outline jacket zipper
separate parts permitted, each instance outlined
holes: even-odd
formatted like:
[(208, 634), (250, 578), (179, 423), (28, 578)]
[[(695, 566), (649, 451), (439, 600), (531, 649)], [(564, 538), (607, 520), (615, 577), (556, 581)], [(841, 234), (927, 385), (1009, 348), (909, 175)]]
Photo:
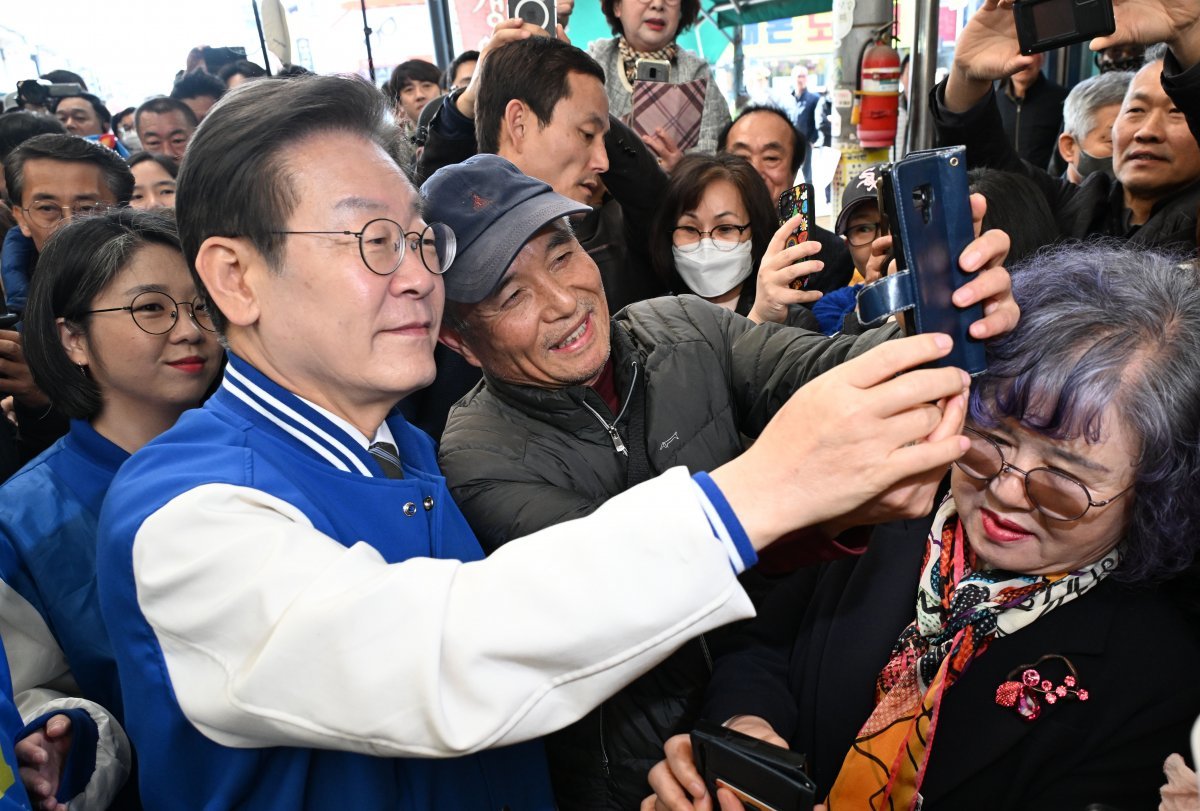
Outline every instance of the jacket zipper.
[[(583, 401), (584, 406), (606, 430), (613, 441), (615, 452), (628, 456), (628, 451), (615, 427), (627, 410), (637, 383), (638, 373), (638, 362), (633, 360), (631, 385), (621, 409), (611, 425), (605, 421), (597, 411)], [(599, 740), (601, 759), (601, 764), (605, 778), (611, 778), (610, 761), (605, 742), (604, 717), (606, 702), (602, 702), (599, 708)]]
[(616, 426), (627, 410), (638, 378), (638, 366), (637, 361), (632, 362), (633, 373), (630, 388), (620, 411), (617, 415), (612, 424), (607, 423), (599, 413), (584, 401), (581, 401), (583, 405), (595, 418), (609, 435), (613, 443), (615, 452), (628, 456), (628, 451), (616, 428)]
[(1014, 151), (1019, 153), (1021, 138), (1021, 119), (1023, 100), (1016, 102), (1016, 111), (1014, 127)]

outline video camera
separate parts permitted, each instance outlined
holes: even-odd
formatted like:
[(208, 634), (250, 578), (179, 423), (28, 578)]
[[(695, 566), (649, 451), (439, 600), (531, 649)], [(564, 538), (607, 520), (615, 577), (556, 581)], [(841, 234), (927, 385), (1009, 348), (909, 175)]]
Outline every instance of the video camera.
[(20, 109), (30, 106), (44, 108), (48, 110), (52, 108), (52, 100), (66, 97), (83, 95), (86, 91), (79, 83), (53, 83), (39, 79), (17, 81), (17, 104)]

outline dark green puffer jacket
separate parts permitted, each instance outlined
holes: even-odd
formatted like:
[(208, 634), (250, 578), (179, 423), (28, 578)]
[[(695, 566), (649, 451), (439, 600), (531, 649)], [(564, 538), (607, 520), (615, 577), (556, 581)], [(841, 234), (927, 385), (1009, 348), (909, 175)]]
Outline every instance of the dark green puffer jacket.
[[(773, 324), (760, 325), (692, 295), (635, 302), (612, 319), (612, 357), (621, 413), (615, 416), (594, 389), (581, 386), (552, 390), (504, 383), (488, 377), (451, 410), (441, 445), (440, 463), (455, 499), (489, 554), (509, 540), (589, 513), (630, 484), (627, 467), (642, 443), (650, 476), (682, 464), (692, 471), (711, 470), (738, 455), (797, 388), (846, 359), (899, 334), (894, 325), (855, 337), (823, 335)], [(720, 633), (692, 642), (583, 719), (546, 740), (557, 800), (562, 809), (634, 808), (649, 792), (645, 774), (660, 758), (666, 737), (690, 729), (711, 668), (709, 645), (720, 646)], [(742, 579), (752, 597), (765, 586), (751, 571)]]

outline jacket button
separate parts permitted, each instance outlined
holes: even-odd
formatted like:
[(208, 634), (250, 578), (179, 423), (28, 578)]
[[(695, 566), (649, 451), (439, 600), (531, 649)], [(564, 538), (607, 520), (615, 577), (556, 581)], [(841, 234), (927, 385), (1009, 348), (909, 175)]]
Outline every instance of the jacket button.
[(432, 496), (428, 496), (424, 498), (423, 504), (425, 511), (432, 511), (434, 504), (434, 500)]
[(416, 507), (415, 503), (411, 502), (407, 502), (403, 507), (403, 511), (404, 515), (410, 517), (416, 514)]

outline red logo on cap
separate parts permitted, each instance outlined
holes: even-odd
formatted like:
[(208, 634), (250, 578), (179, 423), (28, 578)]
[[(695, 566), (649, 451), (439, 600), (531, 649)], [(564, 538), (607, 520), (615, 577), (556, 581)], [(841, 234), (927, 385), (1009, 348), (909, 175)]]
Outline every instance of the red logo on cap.
[(474, 210), (479, 210), (490, 204), (490, 201), (483, 199), (478, 194), (472, 193), (472, 205)]

